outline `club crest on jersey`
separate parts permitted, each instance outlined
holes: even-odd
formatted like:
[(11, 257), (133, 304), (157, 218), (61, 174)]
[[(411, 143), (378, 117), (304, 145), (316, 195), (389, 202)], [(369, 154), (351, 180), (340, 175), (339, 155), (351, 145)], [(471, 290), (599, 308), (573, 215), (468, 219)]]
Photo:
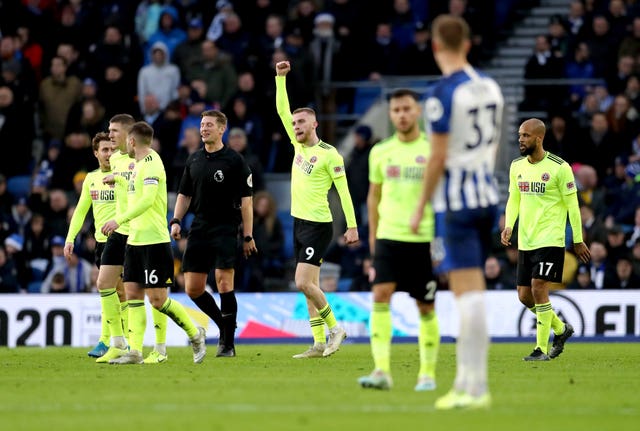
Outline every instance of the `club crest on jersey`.
[(550, 174), (545, 172), (545, 173), (542, 174), (541, 179), (541, 180), (545, 182), (549, 181), (550, 177)]
[(440, 100), (434, 97), (431, 97), (426, 100), (425, 109), (426, 115), (429, 121), (434, 122), (440, 120), (444, 113), (444, 109), (442, 104)]
[(313, 155), (315, 156), (312, 156), (309, 162), (312, 164), (314, 164), (317, 160), (317, 156)]
[(416, 163), (421, 164), (425, 163), (426, 161), (426, 157), (422, 155), (418, 155), (415, 160)]
[(224, 175), (222, 171), (221, 170), (217, 170), (214, 174), (213, 178), (214, 178), (215, 181), (219, 183), (223, 181), (224, 181)]
[(133, 162), (131, 162), (128, 167), (128, 170), (131, 171), (135, 168), (135, 163)]
[(401, 174), (401, 170), (400, 166), (395, 165), (391, 165), (387, 167), (386, 172), (386, 176), (389, 178), (399, 178)]
[(572, 180), (571, 182), (568, 182), (566, 186), (568, 190), (573, 190), (575, 188), (575, 184)]
[(334, 174), (340, 174), (344, 172), (344, 166), (336, 166), (332, 169), (334, 170)]

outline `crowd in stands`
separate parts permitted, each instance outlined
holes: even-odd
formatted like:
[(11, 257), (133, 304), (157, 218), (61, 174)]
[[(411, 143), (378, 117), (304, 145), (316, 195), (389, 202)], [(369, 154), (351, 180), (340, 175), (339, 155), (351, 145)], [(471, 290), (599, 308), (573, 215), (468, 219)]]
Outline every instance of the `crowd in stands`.
[[(24, 0), (0, 3), (0, 141), (5, 155), (0, 158), (0, 292), (81, 292), (95, 290), (93, 221), (89, 216), (75, 246), (77, 257), (68, 262), (61, 257), (61, 245), (86, 172), (98, 167), (89, 142), (96, 132), (105, 130), (112, 115), (125, 112), (155, 127), (155, 147), (165, 163), (169, 192), (175, 192), (187, 157), (200, 147), (200, 113), (206, 109), (221, 109), (230, 120), (224, 141), (248, 160), (254, 174), (255, 240), (260, 253), (241, 262), (235, 273), (237, 291), (281, 289), (290, 269), (290, 218), (279, 213), (273, 197), (265, 189), (264, 173), (290, 171), (292, 151), (275, 110), (274, 63), (288, 59), (294, 67), (286, 80), (292, 107), (311, 106), (319, 113), (321, 139), (334, 144), (338, 136), (334, 121), (324, 119), (336, 112), (352, 112), (354, 90), (330, 85), (336, 81), (376, 81), (388, 75), (439, 75), (430, 46), (430, 21), (441, 12), (464, 16), (474, 32), (470, 61), (476, 65), (489, 57), (498, 30), (493, 26), (493, 10), (480, 0), (419, 1), (413, 0), (383, 0), (372, 9), (368, 0)], [(584, 222), (591, 248), (600, 244), (608, 255), (588, 268), (576, 264), (571, 284), (587, 273), (597, 288), (612, 287), (622, 278), (617, 269), (627, 257), (634, 274), (640, 274), (640, 215), (635, 216), (635, 207), (640, 205), (640, 184), (634, 180), (640, 173), (640, 79), (634, 73), (640, 58), (640, 16), (636, 6), (615, 1), (574, 1), (566, 15), (554, 18), (548, 33), (540, 36), (526, 73), (528, 78), (567, 77), (602, 78), (603, 85), (571, 86), (564, 95), (558, 90), (529, 92), (521, 109), (548, 111), (550, 128), (545, 146), (581, 169), (594, 168), (579, 181), (583, 211), (593, 211), (593, 218)], [(367, 241), (348, 247), (336, 240), (325, 259), (331, 264), (321, 274), (326, 290), (369, 290)], [(354, 131), (354, 147), (344, 158), (362, 237), (366, 239), (366, 199), (369, 149), (378, 139), (365, 124)], [(486, 270), (494, 288), (514, 288), (512, 252), (497, 249)], [(28, 194), (12, 195), (7, 187), (12, 178), (30, 177)], [(612, 229), (623, 230), (626, 253), (611, 253)], [(181, 285), (179, 262), (184, 243), (174, 243), (178, 291)], [(619, 55), (612, 61), (613, 47), (619, 46)]]

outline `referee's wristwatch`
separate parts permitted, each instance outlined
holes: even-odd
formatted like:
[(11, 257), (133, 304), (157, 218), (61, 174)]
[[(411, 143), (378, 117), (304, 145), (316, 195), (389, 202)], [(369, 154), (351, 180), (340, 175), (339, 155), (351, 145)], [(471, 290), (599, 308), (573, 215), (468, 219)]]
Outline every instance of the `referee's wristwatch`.
[(248, 235), (244, 237), (244, 242), (247, 243), (251, 242), (253, 239), (254, 238), (250, 235)]

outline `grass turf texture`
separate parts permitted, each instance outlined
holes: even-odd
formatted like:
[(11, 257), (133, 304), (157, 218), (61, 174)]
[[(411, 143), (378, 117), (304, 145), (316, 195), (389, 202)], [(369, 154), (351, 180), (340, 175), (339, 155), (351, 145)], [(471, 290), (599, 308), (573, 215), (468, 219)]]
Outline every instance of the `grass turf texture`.
[(435, 392), (417, 393), (413, 391), (417, 373), (418, 353), (416, 344), (393, 344), (392, 367), (394, 387), (391, 391), (363, 390), (357, 384), (355, 379), (371, 371), (372, 363), (368, 344), (345, 344), (339, 352), (328, 359), (293, 360), (290, 356), (307, 348), (303, 345), (237, 345), (237, 358), (215, 358), (215, 345), (209, 345), (208, 355), (200, 366), (193, 364), (190, 348), (169, 347), (169, 362), (158, 365), (103, 365), (86, 356), (86, 348), (0, 348), (0, 430), (108, 430), (119, 429), (142, 430), (258, 430), (262, 431), (311, 430), (461, 430), (486, 431), (543, 429), (568, 431), (607, 430), (636, 430), (640, 420), (639, 373), (640, 343), (587, 343), (569, 342), (561, 356), (549, 362), (525, 362), (521, 359), (533, 348), (529, 343), (492, 344), (490, 352), (490, 384), (494, 406), (488, 411), (437, 411), (432, 407), (435, 399), (450, 389), (455, 369), (455, 345), (448, 343), (441, 345), (438, 368), (438, 388)]

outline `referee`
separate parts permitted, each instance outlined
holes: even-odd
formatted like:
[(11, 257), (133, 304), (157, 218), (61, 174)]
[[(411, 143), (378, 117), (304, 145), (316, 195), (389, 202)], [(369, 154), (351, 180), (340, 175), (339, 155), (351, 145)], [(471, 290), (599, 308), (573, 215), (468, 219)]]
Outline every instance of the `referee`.
[[(220, 330), (219, 344), (216, 357), (236, 357), (234, 341), (237, 311), (237, 302), (234, 291), (234, 276), (239, 224), (243, 232), (243, 251), (246, 258), (257, 251), (252, 235), (253, 221), (252, 175), (247, 163), (241, 155), (223, 144), (222, 137), (227, 127), (227, 116), (218, 110), (206, 110), (201, 115), (200, 135), (205, 146), (188, 157), (181, 180), (174, 210), (174, 218), (170, 221), (171, 235), (176, 240), (181, 238), (181, 221), (190, 208), (195, 217), (190, 228), (182, 263), (186, 292), (196, 305), (214, 321)], [(208, 273), (215, 267), (215, 279), (221, 302), (219, 309), (212, 295), (205, 290)]]

